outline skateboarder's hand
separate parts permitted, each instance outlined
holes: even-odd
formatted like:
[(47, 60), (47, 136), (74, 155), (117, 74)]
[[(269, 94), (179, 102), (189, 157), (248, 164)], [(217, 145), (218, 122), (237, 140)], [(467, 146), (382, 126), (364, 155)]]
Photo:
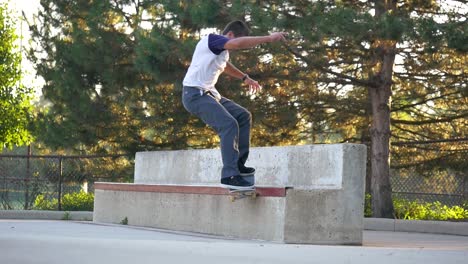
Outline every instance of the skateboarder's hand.
[(254, 80), (249, 77), (247, 77), (244, 82), (245, 84), (249, 85), (249, 91), (251, 94), (255, 94), (260, 91), (261, 91), (262, 88), (257, 81)]
[(271, 42), (282, 41), (286, 41), (286, 39), (287, 33), (285, 32), (273, 32), (275, 33), (271, 33), (269, 37), (270, 37)]

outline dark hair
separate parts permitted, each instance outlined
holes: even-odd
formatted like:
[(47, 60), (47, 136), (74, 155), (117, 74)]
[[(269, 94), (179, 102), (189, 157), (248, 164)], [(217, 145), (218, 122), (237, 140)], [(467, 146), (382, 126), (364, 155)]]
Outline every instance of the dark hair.
[(243, 22), (239, 20), (235, 21), (233, 21), (228, 24), (223, 31), (222, 35), (223, 34), (224, 35), (228, 34), (229, 30), (233, 32), (235, 37), (237, 37), (248, 36), (250, 31), (247, 25)]

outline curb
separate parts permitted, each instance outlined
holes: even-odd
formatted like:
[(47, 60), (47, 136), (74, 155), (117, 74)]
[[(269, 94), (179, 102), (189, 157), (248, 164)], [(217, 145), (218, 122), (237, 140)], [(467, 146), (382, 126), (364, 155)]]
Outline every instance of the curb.
[[(414, 220), (387, 219), (379, 218), (364, 218), (364, 230), (399, 232), (414, 232), (421, 233), (444, 234), (453, 235), (468, 236), (468, 222), (452, 222), (436, 221)], [(60, 211), (28, 210), (0, 210), (0, 219), (11, 219), (34, 220), (62, 220), (85, 221), (93, 221), (93, 212), (71, 211), (72, 212)]]
[(437, 221), (415, 220), (388, 219), (374, 218), (364, 218), (364, 229), (367, 230), (383, 231), (398, 232), (414, 232), (421, 233), (444, 234), (455, 235), (468, 236), (468, 222), (453, 222)]
[(85, 221), (93, 221), (93, 212), (75, 211), (57, 211), (35, 210), (0, 210), (0, 219), (12, 219), (35, 220), (62, 220)]

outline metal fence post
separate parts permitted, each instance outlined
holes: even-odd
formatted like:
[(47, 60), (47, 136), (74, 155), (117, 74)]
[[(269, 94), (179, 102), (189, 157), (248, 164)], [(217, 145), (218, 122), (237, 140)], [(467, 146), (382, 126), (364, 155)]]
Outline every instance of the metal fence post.
[(25, 187), (25, 195), (24, 210), (28, 210), (30, 206), (29, 207), (30, 203), (29, 192), (31, 175), (30, 170), (30, 160), (32, 153), (31, 149), (31, 145), (28, 145), (27, 154), (26, 174), (25, 181), (24, 179)]
[(62, 193), (62, 176), (63, 172), (62, 168), (63, 164), (63, 158), (61, 155), (59, 158), (59, 177), (58, 194), (58, 210), (61, 211), (62, 209), (61, 199)]

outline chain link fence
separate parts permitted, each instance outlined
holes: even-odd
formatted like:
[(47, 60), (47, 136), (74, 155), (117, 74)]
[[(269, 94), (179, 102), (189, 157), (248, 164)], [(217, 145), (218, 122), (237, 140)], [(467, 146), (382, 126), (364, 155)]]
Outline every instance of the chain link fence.
[[(134, 170), (133, 158), (128, 155), (87, 156), (33, 155), (0, 155), (0, 209), (33, 209), (35, 200), (38, 195), (42, 195), (48, 199), (58, 199), (59, 211), (61, 207), (61, 199), (64, 194), (76, 192), (83, 190), (87, 192), (94, 192), (93, 185), (96, 181), (119, 182), (132, 182)], [(438, 201), (449, 206), (468, 204), (468, 140), (448, 142), (444, 141), (430, 142), (418, 142), (392, 143), (392, 160), (399, 162), (392, 165), (391, 176), (391, 181), (394, 197), (425, 202), (433, 202)]]
[(438, 201), (449, 206), (468, 204), (468, 139), (464, 138), (462, 139), (453, 139), (441, 140), (392, 143), (392, 159), (400, 161), (392, 167), (390, 180), (394, 197), (410, 200), (417, 200), (423, 202), (434, 202)]
[(37, 155), (0, 155), (0, 209), (8, 210), (15, 209), (34, 209), (34, 203), (38, 195), (42, 195), (47, 199), (58, 199), (58, 210), (61, 210), (63, 194), (78, 192), (82, 190), (86, 192), (94, 192), (93, 184), (98, 181), (111, 182), (130, 182), (133, 178), (133, 159), (127, 155), (105, 155), (83, 156)]
[(467, 177), (458, 173), (438, 173), (432, 176), (428, 177), (414, 173), (410, 175), (402, 175), (397, 172), (394, 172), (391, 178), (392, 192), (393, 190), (394, 197), (410, 200), (417, 200), (423, 202), (433, 202), (438, 201), (443, 204), (452, 206), (457, 205), (461, 205), (468, 201), (468, 188)]

